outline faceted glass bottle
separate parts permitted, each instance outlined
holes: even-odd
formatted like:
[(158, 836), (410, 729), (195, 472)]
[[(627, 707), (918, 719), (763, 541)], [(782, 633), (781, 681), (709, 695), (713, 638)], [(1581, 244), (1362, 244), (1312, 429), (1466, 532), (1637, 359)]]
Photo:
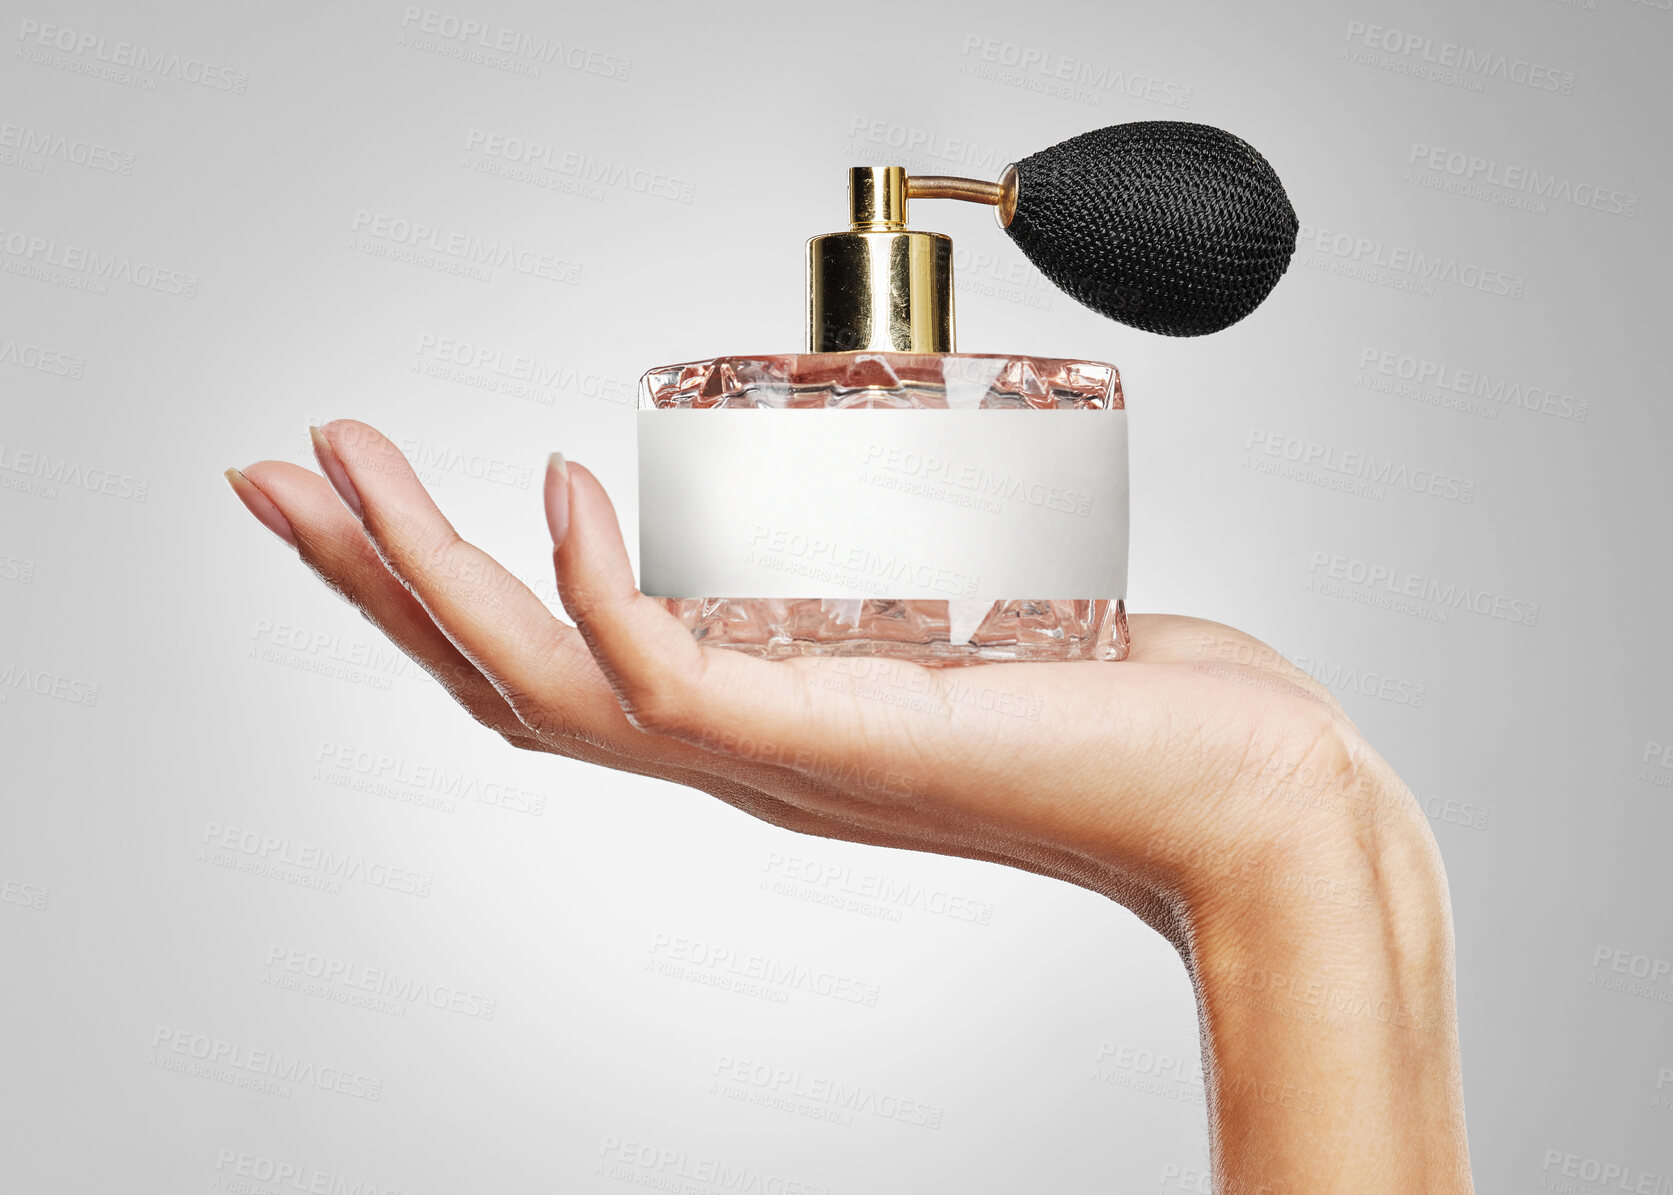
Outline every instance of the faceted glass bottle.
[[(943, 665), (1001, 661), (1121, 660), (1127, 655), (1128, 630), (1122, 601), (1093, 597), (1077, 600), (1020, 598), (1006, 601), (827, 599), (742, 599), (707, 597), (659, 599), (703, 642), (773, 659), (797, 655), (881, 655)], [(640, 408), (731, 409), (844, 409), (1123, 410), (1119, 372), (1109, 364), (1058, 359), (967, 354), (862, 351), (720, 358), (655, 368), (642, 377)], [(930, 483), (919, 490), (967, 501), (980, 501), (980, 495)]]

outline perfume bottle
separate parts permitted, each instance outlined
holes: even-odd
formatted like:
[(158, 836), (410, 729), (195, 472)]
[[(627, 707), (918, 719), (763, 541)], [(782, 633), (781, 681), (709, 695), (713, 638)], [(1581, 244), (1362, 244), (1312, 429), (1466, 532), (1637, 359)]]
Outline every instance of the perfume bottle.
[[(1048, 277), (1078, 300), (1115, 319), (1175, 335), (1199, 334), (1245, 300), (1246, 280), (1208, 295), (1199, 259), (1225, 269), (1224, 236), (1183, 259), (1179, 236), (1203, 237), (1203, 210), (1176, 210), (1165, 223), (1174, 243), (1155, 243), (1161, 266), (1134, 252), (1135, 204), (1154, 195), (1155, 174), (1110, 185), (1107, 169), (1165, 157), (1177, 173), (1179, 148), (1206, 126), (1150, 121), (1086, 134), (1008, 168), (998, 182), (910, 175), (898, 165), (849, 170), (849, 227), (808, 241), (805, 353), (725, 357), (653, 368), (641, 379), (639, 423), (641, 590), (663, 601), (700, 642), (772, 658), (801, 654), (893, 656), (934, 664), (1123, 659), (1129, 646), (1125, 607), (1128, 506), (1125, 402), (1117, 367), (1104, 362), (956, 352), (951, 240), (906, 226), (910, 199), (947, 198), (984, 203)], [(1208, 160), (1185, 171), (1224, 177), (1227, 151), (1271, 169), (1243, 142), (1210, 128)], [(1232, 193), (1189, 209), (1247, 203), (1248, 187), (1233, 177)], [(1113, 215), (1088, 220), (1088, 195)], [(1145, 273), (1183, 269), (1188, 277), (1158, 279)]]

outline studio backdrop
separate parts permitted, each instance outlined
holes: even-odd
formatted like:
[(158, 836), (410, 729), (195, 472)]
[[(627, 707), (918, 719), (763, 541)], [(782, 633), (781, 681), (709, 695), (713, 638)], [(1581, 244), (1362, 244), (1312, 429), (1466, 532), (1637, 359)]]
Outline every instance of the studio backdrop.
[[(6, 3), (0, 143), (0, 1190), (148, 1192), (1055, 1192), (1208, 1190), (1205, 1097), (1192, 989), (1173, 949), (1124, 909), (1083, 889), (995, 865), (797, 837), (689, 789), (511, 748), (253, 525), (220, 474), (266, 456), (312, 465), (307, 426), (353, 416), (390, 434), (453, 522), (559, 610), (539, 487), (549, 451), (587, 465), (608, 488), (635, 543), (638, 380), (664, 364), (803, 347), (806, 239), (845, 227), (849, 167), (983, 178), (1070, 136), (1128, 121), (1201, 121), (1256, 145), (1283, 180), (1300, 222), (1294, 260), (1261, 308), (1218, 335), (1170, 339), (1115, 324), (1064, 295), (977, 206), (915, 205), (912, 222), (952, 237), (959, 351), (1112, 362), (1121, 371), (1131, 490), (1127, 609), (1210, 617), (1256, 634), (1326, 686), (1416, 793), (1446, 862), (1455, 916), (1459, 1010), (1472, 1161), (1481, 1191), (1673, 1190), (1673, 739), (1668, 370), (1673, 14), (1665, 0), (952, 4), (882, 7), (428, 0), (351, 5)], [(1392, 1015), (1316, 997), (1319, 1017)]]

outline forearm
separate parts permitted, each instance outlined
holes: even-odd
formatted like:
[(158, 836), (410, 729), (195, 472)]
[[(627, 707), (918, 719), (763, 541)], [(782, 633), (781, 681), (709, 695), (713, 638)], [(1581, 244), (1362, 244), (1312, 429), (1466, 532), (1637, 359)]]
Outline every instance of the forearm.
[(1304, 866), (1317, 882), (1269, 887), (1255, 909), (1248, 890), (1224, 892), (1196, 926), (1189, 957), (1199, 1001), (1217, 1190), (1233, 1194), (1330, 1191), (1455, 1192), (1470, 1190), (1454, 997), (1452, 935), (1444, 879), (1427, 835), (1399, 830), (1378, 841), (1379, 858), (1317, 857)]

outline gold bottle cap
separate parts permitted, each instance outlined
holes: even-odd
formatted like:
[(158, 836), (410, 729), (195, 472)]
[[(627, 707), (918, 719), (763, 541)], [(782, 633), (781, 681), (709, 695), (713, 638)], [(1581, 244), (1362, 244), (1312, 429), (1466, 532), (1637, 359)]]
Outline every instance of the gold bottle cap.
[(813, 352), (877, 352), (946, 353), (954, 351), (952, 241), (944, 235), (907, 229), (906, 171), (900, 167), (856, 167), (849, 171), (850, 230), (811, 238), (808, 245), (808, 351)]
[(809, 352), (878, 352), (949, 353), (955, 350), (951, 239), (942, 234), (906, 229), (909, 197), (960, 199), (994, 205), (1001, 226), (1008, 225), (1015, 210), (1017, 183), (1013, 166), (998, 183), (937, 176), (910, 178), (901, 166), (851, 168), (849, 172), (849, 230), (811, 238), (808, 244), (807, 295), (807, 344)]

